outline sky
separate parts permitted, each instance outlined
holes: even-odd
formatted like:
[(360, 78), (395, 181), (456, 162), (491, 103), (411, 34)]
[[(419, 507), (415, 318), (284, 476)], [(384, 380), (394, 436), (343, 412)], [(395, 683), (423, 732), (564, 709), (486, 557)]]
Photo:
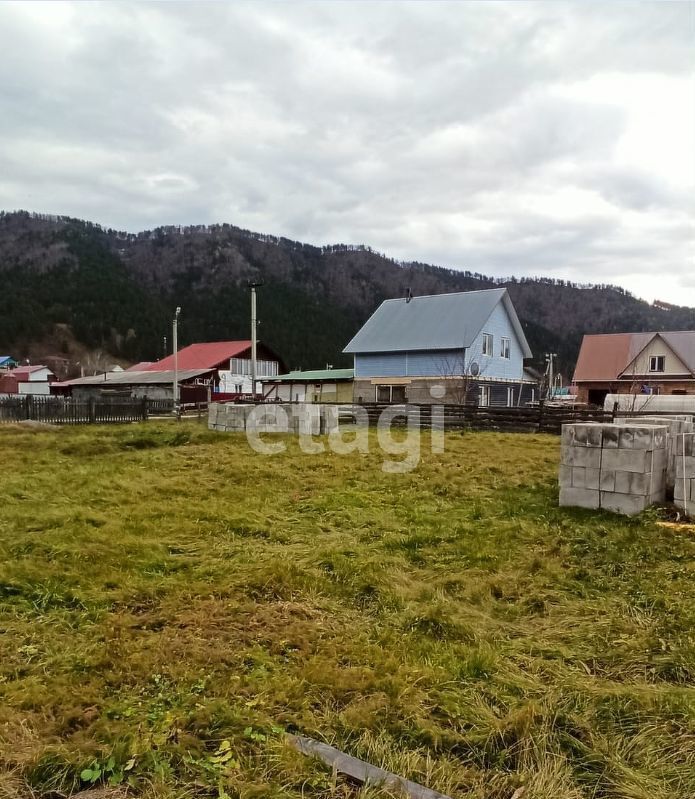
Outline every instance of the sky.
[(0, 3), (0, 210), (22, 209), (75, 216), (133, 232), (165, 224), (225, 223), (317, 244), (364, 243), (390, 256), (499, 276), (547, 276), (581, 283), (615, 283), (646, 299), (695, 306), (695, 4), (691, 2), (504, 2)]

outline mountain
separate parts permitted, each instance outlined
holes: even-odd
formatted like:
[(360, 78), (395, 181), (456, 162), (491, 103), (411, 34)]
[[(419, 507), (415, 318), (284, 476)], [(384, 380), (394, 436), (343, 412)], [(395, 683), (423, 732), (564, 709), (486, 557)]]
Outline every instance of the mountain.
[(397, 262), (364, 246), (337, 245), (321, 247), (248, 231), (229, 225), (166, 227), (138, 233), (124, 233), (81, 220), (21, 212), (0, 212), (0, 351), (35, 359), (51, 356), (73, 360), (77, 349), (108, 353), (112, 361), (152, 360), (163, 356), (165, 335), (170, 339), (171, 319), (177, 304), (183, 308), (179, 330), (180, 346), (203, 340), (247, 338), (249, 334), (248, 280), (264, 282), (259, 292), (259, 337), (282, 356), (291, 368), (350, 365), (350, 358), (341, 354), (342, 348), (383, 299), (403, 295), (409, 287), (415, 295), (507, 285), (523, 324), (538, 366), (542, 366), (544, 352), (557, 352), (561, 369), (571, 374), (583, 332), (695, 329), (695, 309), (651, 305), (614, 286), (585, 286), (543, 278), (503, 279), (422, 264)]

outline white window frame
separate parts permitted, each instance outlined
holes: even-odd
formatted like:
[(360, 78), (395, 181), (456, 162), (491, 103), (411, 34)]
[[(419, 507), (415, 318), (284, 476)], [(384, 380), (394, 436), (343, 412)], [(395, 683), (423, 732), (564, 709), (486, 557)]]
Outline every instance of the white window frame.
[(490, 386), (482, 383), (479, 387), (479, 407), (490, 407)]
[[(649, 371), (652, 373), (665, 373), (666, 355), (651, 355), (649, 362)], [(658, 368), (659, 361), (663, 362), (661, 368)]]
[(500, 354), (502, 358), (506, 359), (510, 359), (511, 355), (511, 341), (509, 337), (501, 337), (501, 350)]
[(482, 333), (482, 355), (487, 356), (492, 356), (494, 353), (494, 338), (493, 334), (489, 333)]

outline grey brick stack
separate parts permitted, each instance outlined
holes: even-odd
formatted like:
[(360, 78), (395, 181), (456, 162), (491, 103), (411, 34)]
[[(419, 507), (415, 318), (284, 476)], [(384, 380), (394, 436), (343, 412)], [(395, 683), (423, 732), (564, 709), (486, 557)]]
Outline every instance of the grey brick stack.
[(597, 509), (601, 508), (626, 515), (636, 515), (653, 503), (665, 500), (667, 461), (667, 428), (663, 426), (602, 424), (563, 424), (562, 431), (561, 464), (559, 473), (560, 505)]
[(261, 405), (222, 403), (210, 403), (208, 407), (208, 428), (226, 432), (244, 432), (248, 428), (256, 432), (299, 433), (312, 436), (330, 432), (338, 426), (338, 406), (308, 403), (272, 403)]
[(675, 460), (676, 476), (674, 494), (675, 504), (690, 516), (695, 516), (695, 434), (687, 434), (676, 437)]
[(615, 419), (616, 424), (627, 425), (642, 424), (664, 426), (668, 427), (667, 452), (667, 474), (666, 489), (669, 498), (674, 495), (676, 476), (676, 447), (677, 439), (681, 434), (693, 432), (692, 416), (681, 415), (679, 416), (642, 416), (638, 418), (620, 417)]

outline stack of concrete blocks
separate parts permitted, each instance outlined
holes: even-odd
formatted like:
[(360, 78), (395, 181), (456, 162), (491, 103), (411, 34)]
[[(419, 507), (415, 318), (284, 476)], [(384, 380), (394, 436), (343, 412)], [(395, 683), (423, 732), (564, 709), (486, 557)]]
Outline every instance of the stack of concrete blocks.
[(651, 425), (666, 426), (668, 430), (667, 447), (667, 467), (666, 490), (668, 498), (674, 497), (674, 493), (676, 477), (676, 446), (678, 437), (685, 433), (693, 433), (693, 417), (688, 415), (677, 415), (673, 416), (640, 416), (639, 418), (619, 417), (615, 419), (616, 424), (627, 425), (644, 424)]
[(683, 510), (689, 517), (695, 517), (695, 433), (686, 434), (676, 437), (675, 456), (675, 463), (676, 473), (674, 495), (674, 499), (676, 506)]
[(339, 407), (333, 405), (306, 403), (273, 403), (259, 405), (224, 403), (210, 403), (208, 407), (208, 429), (230, 432), (244, 432), (248, 429), (260, 433), (290, 433), (316, 436), (329, 433), (339, 426)]
[(246, 429), (247, 420), (254, 406), (249, 405), (226, 403), (210, 403), (208, 407), (208, 428), (228, 432), (244, 432)]
[(638, 514), (654, 503), (665, 500), (667, 457), (667, 428), (662, 426), (581, 423), (563, 425), (562, 434), (561, 465), (559, 474), (560, 505), (597, 509), (601, 508), (626, 515)]

